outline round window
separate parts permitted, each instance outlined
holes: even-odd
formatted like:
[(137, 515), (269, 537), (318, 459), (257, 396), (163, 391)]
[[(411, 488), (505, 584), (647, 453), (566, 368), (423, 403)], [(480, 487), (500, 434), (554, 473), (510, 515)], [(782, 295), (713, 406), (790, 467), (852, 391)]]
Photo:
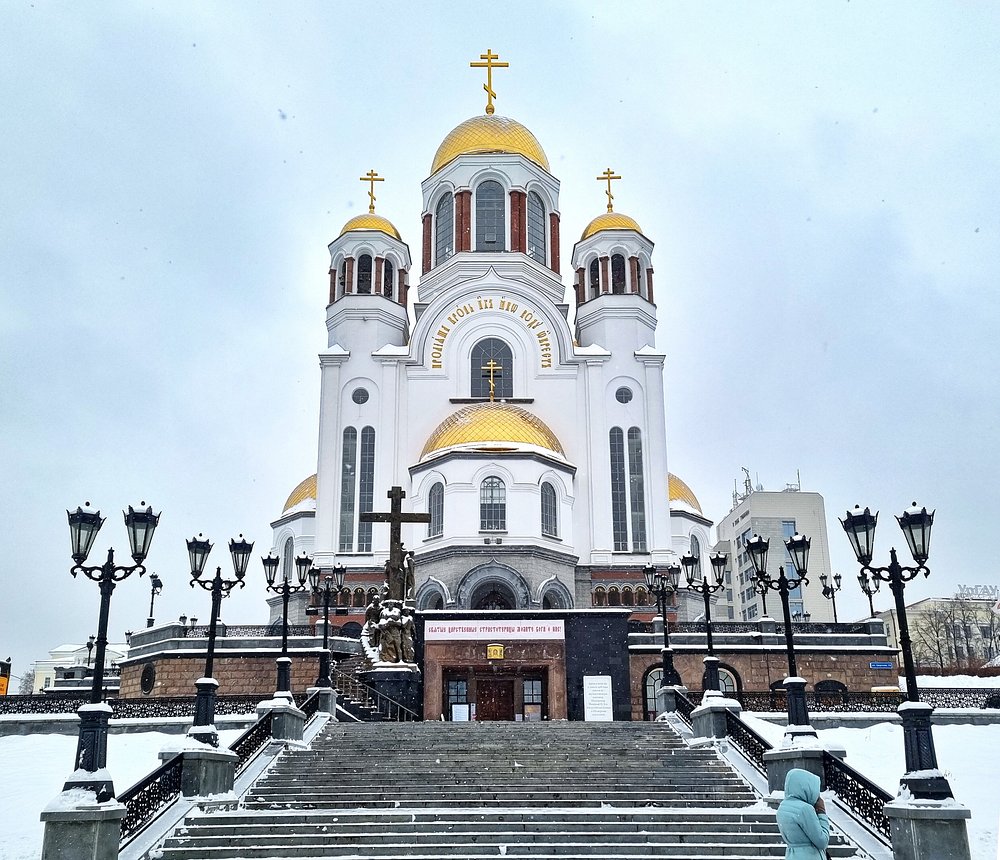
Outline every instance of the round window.
[(633, 393), (631, 389), (623, 386), (617, 389), (615, 396), (618, 402), (625, 404), (629, 403), (633, 398)]
[(365, 404), (369, 399), (369, 394), (367, 390), (363, 388), (356, 388), (352, 394), (352, 400), (357, 404)]
[(146, 695), (150, 694), (153, 690), (155, 684), (156, 676), (155, 668), (152, 663), (148, 663), (143, 668), (140, 679), (140, 688), (142, 693)]

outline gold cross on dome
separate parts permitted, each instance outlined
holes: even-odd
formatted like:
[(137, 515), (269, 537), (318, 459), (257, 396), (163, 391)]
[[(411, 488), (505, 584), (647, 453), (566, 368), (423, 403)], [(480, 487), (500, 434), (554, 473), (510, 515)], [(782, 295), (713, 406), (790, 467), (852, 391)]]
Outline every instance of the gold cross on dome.
[(490, 115), (494, 114), (493, 98), (496, 98), (496, 94), (492, 87), (492, 70), (495, 68), (509, 68), (509, 62), (494, 62), (499, 59), (499, 55), (493, 54), (489, 47), (485, 54), (480, 55), (480, 59), (486, 62), (470, 62), (470, 68), (487, 68), (487, 81), (484, 85), (484, 89), (487, 94), (487, 99), (486, 114)]
[(375, 204), (376, 198), (374, 194), (374, 183), (377, 182), (385, 181), (383, 177), (378, 176), (377, 172), (373, 168), (364, 176), (360, 177), (360, 181), (367, 182), (369, 183), (370, 187), (368, 192), (370, 200), (369, 207), (369, 213), (375, 213)]
[(490, 388), (490, 401), (494, 403), (495, 397), (495, 383), (494, 376), (503, 376), (503, 365), (491, 358), (481, 369), (484, 377), (488, 375)]
[(607, 210), (610, 214), (613, 210), (613, 206), (612, 202), (614, 198), (612, 192), (612, 180), (622, 180), (621, 175), (616, 175), (609, 166), (600, 176), (596, 177), (597, 181), (606, 181), (607, 187), (606, 194), (608, 198)]

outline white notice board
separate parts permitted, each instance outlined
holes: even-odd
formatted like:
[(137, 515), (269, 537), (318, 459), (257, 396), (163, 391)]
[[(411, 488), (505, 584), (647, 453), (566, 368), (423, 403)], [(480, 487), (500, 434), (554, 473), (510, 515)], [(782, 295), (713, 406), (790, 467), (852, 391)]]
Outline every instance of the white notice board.
[(599, 675), (597, 676), (584, 676), (583, 680), (584, 698), (584, 721), (614, 721), (611, 676)]

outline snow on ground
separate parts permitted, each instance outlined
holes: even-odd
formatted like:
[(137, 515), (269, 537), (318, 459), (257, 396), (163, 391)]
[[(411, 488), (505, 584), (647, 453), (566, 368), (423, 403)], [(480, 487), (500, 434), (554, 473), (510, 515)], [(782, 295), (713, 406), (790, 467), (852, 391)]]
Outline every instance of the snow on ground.
[[(77, 742), (77, 736), (45, 734), (0, 737), (0, 761), (3, 765), (5, 777), (0, 783), (0, 808), (4, 814), (4, 823), (0, 838), (0, 860), (37, 860), (41, 853), (43, 826), (39, 819), (41, 811), (61, 790), (63, 782), (72, 771)], [(126, 790), (161, 764), (157, 757), (159, 750), (176, 745), (184, 736), (159, 732), (143, 732), (132, 734), (112, 734), (108, 742), (108, 767), (117, 793)], [(241, 734), (242, 730), (220, 730), (220, 746), (227, 746)]]
[[(1000, 688), (1000, 677), (982, 677), (966, 675), (936, 676), (924, 675), (916, 675), (918, 689), (965, 688)], [(905, 691), (906, 687), (905, 677), (899, 677), (899, 688)]]
[[(972, 815), (968, 828), (973, 860), (997, 860), (998, 830), (1000, 821), (1000, 787), (995, 775), (1000, 771), (1000, 725), (975, 726), (969, 725), (940, 725), (933, 728), (933, 736), (940, 768), (948, 778), (957, 801), (970, 808)], [(820, 741), (835, 747), (840, 746), (847, 750), (847, 763), (894, 796), (905, 767), (902, 726), (882, 723), (868, 728), (837, 728), (818, 731)], [(779, 745), (784, 731), (782, 727), (743, 713), (744, 720), (773, 745)]]

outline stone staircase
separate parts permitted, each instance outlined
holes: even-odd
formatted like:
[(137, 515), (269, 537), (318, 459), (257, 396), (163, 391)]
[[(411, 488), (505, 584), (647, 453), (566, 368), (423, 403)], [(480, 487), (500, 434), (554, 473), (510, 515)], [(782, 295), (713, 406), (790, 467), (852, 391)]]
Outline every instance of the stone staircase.
[[(331, 723), (308, 749), (287, 750), (245, 797), (241, 810), (189, 816), (184, 827), (166, 841), (159, 856), (164, 860), (225, 860), (229, 858), (403, 858), (431, 860), (507, 857), (556, 858), (630, 858), (673, 857), (687, 860), (784, 858), (773, 814), (712, 749), (689, 749), (665, 723), (385, 723)], [(851, 857), (855, 849), (843, 843), (831, 847), (831, 857)]]

